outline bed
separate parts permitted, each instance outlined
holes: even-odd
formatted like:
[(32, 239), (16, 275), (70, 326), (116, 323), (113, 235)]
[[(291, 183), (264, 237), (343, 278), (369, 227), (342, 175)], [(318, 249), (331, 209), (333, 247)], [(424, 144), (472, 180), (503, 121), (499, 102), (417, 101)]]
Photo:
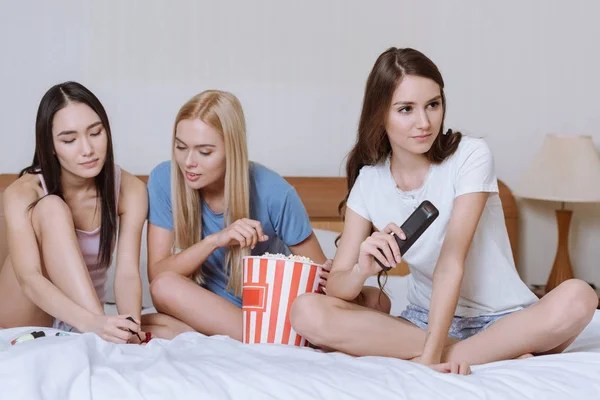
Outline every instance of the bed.
[[(10, 346), (10, 340), (40, 328), (28, 327), (0, 330), (0, 399), (7, 399), (205, 399), (440, 399), (600, 399), (600, 314), (597, 313), (591, 323), (564, 354), (521, 360), (502, 361), (474, 367), (471, 376), (456, 376), (437, 373), (424, 366), (405, 361), (379, 357), (353, 357), (338, 353), (323, 353), (317, 350), (276, 345), (245, 345), (223, 336), (207, 337), (197, 333), (185, 333), (170, 341), (155, 339), (146, 346), (109, 344), (91, 333), (57, 337), (54, 330), (43, 327), (47, 337)], [(331, 257), (335, 251), (333, 241), (343, 226), (337, 215), (337, 204), (346, 191), (343, 178), (286, 178), (296, 189), (304, 202), (318, 237), (327, 255)], [(512, 192), (501, 182), (501, 196), (514, 255), (518, 252), (518, 213)], [(399, 313), (405, 304), (405, 284), (408, 271), (406, 267), (393, 269), (398, 272), (391, 276), (388, 285), (392, 299), (392, 313)], [(14, 176), (0, 175), (0, 191)], [(2, 237), (0, 231), (0, 260), (2, 256)], [(114, 312), (108, 304), (107, 311)]]

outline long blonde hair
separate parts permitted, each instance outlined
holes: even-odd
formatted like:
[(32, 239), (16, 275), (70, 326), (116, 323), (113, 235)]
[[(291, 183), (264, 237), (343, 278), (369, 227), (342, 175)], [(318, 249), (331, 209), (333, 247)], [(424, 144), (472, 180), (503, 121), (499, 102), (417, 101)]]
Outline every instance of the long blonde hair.
[[(177, 115), (173, 129), (171, 175), (175, 240), (174, 247), (180, 250), (187, 249), (202, 239), (202, 200), (200, 191), (192, 189), (187, 185), (174, 157), (176, 132), (178, 123), (183, 120), (198, 119), (211, 126), (224, 136), (226, 166), (224, 192), (225, 208), (224, 224), (226, 228), (240, 218), (249, 218), (249, 164), (247, 148), (245, 119), (240, 102), (233, 94), (223, 91), (209, 90), (196, 95), (183, 105)], [(232, 289), (236, 296), (241, 296), (243, 274), (242, 257), (249, 255), (249, 250), (234, 246), (228, 249), (223, 267), (229, 278), (227, 289)], [(195, 281), (201, 285), (204, 281), (201, 266), (194, 274)]]

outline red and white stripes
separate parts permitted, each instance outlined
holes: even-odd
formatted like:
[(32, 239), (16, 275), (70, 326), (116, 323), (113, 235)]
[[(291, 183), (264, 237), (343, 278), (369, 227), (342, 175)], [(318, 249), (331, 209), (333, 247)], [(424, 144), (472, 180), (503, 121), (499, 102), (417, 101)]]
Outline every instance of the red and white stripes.
[(296, 297), (304, 293), (317, 291), (319, 282), (318, 275), (319, 265), (288, 260), (253, 256), (244, 258), (244, 277), (242, 301), (244, 330), (243, 343), (270, 343), (306, 346), (308, 342), (292, 329), (289, 319), (290, 309)]

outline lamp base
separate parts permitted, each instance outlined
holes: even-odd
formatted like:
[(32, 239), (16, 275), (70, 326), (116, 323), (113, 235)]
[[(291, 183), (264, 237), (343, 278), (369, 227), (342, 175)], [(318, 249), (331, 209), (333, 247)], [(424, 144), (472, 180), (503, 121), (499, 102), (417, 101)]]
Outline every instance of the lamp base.
[(556, 210), (556, 215), (558, 226), (558, 243), (557, 250), (553, 266), (546, 285), (545, 291), (547, 293), (566, 280), (571, 279), (574, 277), (569, 255), (568, 244), (568, 239), (570, 223), (572, 215), (572, 210)]

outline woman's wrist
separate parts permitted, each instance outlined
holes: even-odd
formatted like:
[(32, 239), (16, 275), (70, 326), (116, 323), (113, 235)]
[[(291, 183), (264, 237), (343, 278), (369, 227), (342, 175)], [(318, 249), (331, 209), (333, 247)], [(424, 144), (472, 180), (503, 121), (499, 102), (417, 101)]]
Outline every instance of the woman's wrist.
[(127, 306), (119, 307), (119, 305), (117, 302), (117, 309), (119, 314), (122, 315), (126, 315), (130, 316), (135, 319), (136, 323), (141, 321), (141, 306), (136, 305), (132, 307), (131, 306)]
[(445, 341), (444, 340), (440, 341), (432, 332), (427, 332), (427, 337), (424, 346), (422, 357), (423, 360), (425, 360), (424, 363), (428, 363), (435, 364), (440, 363), (441, 358)]
[(201, 245), (208, 246), (208, 249), (211, 253), (221, 247), (218, 243), (218, 237), (217, 239), (218, 232), (214, 233), (207, 236), (199, 242), (196, 244)]
[(429, 349), (425, 348), (421, 356), (421, 363), (426, 365), (433, 364), (439, 364), (441, 361), (441, 352), (439, 353)]
[(83, 333), (85, 332), (89, 332), (93, 331), (93, 326), (97, 315), (94, 314), (84, 309), (82, 312), (81, 316), (77, 318), (77, 324), (72, 326), (78, 331)]

